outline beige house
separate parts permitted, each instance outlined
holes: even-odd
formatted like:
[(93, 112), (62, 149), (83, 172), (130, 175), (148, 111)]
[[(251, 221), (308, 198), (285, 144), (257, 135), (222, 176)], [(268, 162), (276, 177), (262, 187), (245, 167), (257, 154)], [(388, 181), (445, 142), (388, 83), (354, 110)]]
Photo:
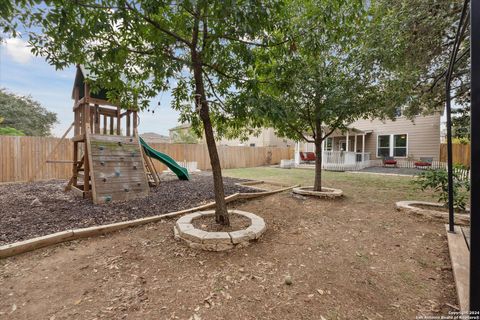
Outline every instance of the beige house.
[(152, 132), (147, 132), (139, 135), (143, 139), (148, 143), (170, 143), (170, 138), (167, 136), (166, 136)]
[(217, 142), (218, 145), (237, 146), (265, 147), (293, 147), (296, 143), (292, 140), (291, 140), (277, 136), (273, 128), (263, 128), (258, 135), (250, 135), (247, 140), (243, 141), (239, 139), (232, 139), (230, 140), (226, 139), (222, 139)]
[[(230, 146), (239, 146), (262, 147), (292, 147), (296, 144), (293, 140), (291, 140), (277, 136), (273, 128), (265, 128), (260, 131), (258, 135), (250, 135), (247, 140), (243, 141), (239, 139), (221, 139), (217, 141), (217, 145)], [(184, 135), (191, 131), (191, 124), (182, 124), (170, 129), (169, 130), (170, 141), (175, 141), (179, 136)], [(199, 143), (205, 143), (204, 138), (198, 140)]]
[[(400, 162), (404, 160), (418, 160), (422, 158), (429, 158), (435, 161), (439, 161), (440, 143), (440, 113), (426, 116), (417, 116), (412, 120), (402, 116), (398, 117), (395, 121), (389, 120), (359, 120), (349, 125), (346, 132), (335, 132), (324, 141), (324, 167), (328, 169), (331, 162), (331, 167), (337, 167), (342, 163), (346, 171), (350, 168), (355, 169), (372, 165), (385, 157), (392, 157)], [(314, 151), (313, 143), (298, 143), (296, 147), (296, 153)], [(296, 157), (296, 163), (300, 163), (300, 156)]]
[(169, 136), (170, 142), (176, 141), (180, 137), (185, 135), (189, 135), (191, 132), (191, 124), (187, 123), (185, 123), (176, 126), (170, 129), (169, 130)]

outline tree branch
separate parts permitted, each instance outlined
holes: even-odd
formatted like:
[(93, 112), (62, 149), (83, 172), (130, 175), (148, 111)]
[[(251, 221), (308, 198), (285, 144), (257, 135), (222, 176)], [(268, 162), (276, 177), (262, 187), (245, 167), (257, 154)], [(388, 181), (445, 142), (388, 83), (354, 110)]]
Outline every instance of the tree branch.
[(219, 68), (212, 65), (208, 63), (202, 62), (202, 65), (206, 67), (211, 69), (220, 75), (224, 77), (242, 82), (244, 82), (248, 81), (248, 79), (240, 78), (230, 75), (219, 69)]
[(203, 29), (202, 46), (202, 53), (203, 53), (207, 45), (207, 40), (209, 35), (208, 34), (208, 29), (207, 18), (204, 18), (204, 20), (202, 20)]
[(187, 45), (187, 46), (192, 47), (192, 43), (191, 42), (172, 31), (167, 29), (164, 27), (158, 22), (154, 20), (148, 16), (141, 13), (133, 7), (131, 5), (127, 0), (125, 3), (129, 10), (137, 15), (147, 22), (149, 23), (157, 29), (173, 38), (178, 41), (182, 42)]
[(299, 137), (307, 142), (312, 143), (315, 141), (312, 139), (307, 138), (304, 133), (300, 130), (296, 128), (292, 125), (289, 123), (287, 123), (287, 126), (293, 131), (297, 133)]
[(219, 97), (217, 94), (212, 81), (208, 75), (203, 69), (202, 71), (206, 78), (210, 88), (213, 94), (218, 101), (218, 103), (221, 107), (224, 112), (228, 113), (226, 109), (227, 109), (224, 103)]
[(287, 39), (282, 41), (271, 44), (267, 44), (250, 41), (236, 38), (226, 35), (220, 35), (222, 36), (217, 36), (218, 39), (224, 39), (241, 43), (248, 45), (256, 46), (261, 47), (268, 48), (281, 45), (291, 41), (291, 39)]
[[(124, 47), (128, 52), (144, 55), (156, 56), (158, 53), (154, 48), (141, 50), (142, 49), (137, 49), (129, 47)], [(161, 54), (166, 57), (175, 61), (183, 63), (190, 66), (193, 64), (189, 61), (176, 56), (168, 52), (166, 48), (165, 49), (159, 53)], [(96, 36), (100, 39), (118, 47), (122, 47), (121, 46), (115, 39), (111, 38), (107, 38), (99, 36)]]

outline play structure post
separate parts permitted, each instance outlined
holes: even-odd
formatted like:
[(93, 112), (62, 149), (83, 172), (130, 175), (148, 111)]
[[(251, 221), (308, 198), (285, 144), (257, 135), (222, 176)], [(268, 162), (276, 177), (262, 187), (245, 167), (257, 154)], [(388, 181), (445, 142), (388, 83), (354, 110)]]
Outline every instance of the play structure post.
[(117, 123), (116, 134), (119, 135), (121, 134), (121, 108), (119, 107), (117, 107), (117, 114), (116, 112), (117, 118)]
[(137, 111), (133, 111), (133, 133), (136, 138), (138, 135), (138, 116)]

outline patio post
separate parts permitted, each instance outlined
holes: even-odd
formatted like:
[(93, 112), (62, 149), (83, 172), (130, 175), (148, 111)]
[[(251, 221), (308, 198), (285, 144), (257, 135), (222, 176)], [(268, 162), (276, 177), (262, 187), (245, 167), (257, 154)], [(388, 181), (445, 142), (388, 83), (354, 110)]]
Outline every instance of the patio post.
[(299, 155), (300, 149), (300, 142), (297, 142), (295, 145), (294, 158), (295, 166), (298, 166), (300, 163), (300, 153)]
[(354, 151), (356, 154), (357, 150), (357, 134), (355, 134), (354, 137), (355, 141), (354, 139)]
[(322, 132), (322, 153), (321, 153), (322, 155), (321, 168), (323, 168), (323, 164), (325, 156), (325, 148), (326, 144), (325, 137), (325, 133)]
[(346, 148), (345, 152), (346, 150), (348, 153), (349, 149), (349, 132), (347, 128), (346, 139)]
[(365, 152), (365, 132), (362, 136), (362, 162), (366, 161), (365, 160), (364, 158)]

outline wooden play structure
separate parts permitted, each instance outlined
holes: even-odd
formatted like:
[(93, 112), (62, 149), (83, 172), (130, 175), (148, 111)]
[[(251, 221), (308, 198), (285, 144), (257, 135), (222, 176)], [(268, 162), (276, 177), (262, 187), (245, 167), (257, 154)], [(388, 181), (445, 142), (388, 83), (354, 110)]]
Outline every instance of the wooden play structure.
[[(138, 130), (139, 119), (136, 105), (124, 110), (107, 99), (107, 93), (106, 89), (100, 89), (98, 93), (92, 93), (86, 80), (89, 76), (88, 71), (83, 66), (78, 65), (72, 92), (74, 121), (47, 157), (47, 161), (38, 166), (29, 177), (27, 181), (34, 181), (36, 177), (45, 167), (47, 163), (72, 163), (72, 175), (64, 191), (71, 190), (80, 196), (92, 199), (95, 204), (99, 204), (117, 200), (130, 200), (148, 195), (150, 186), (158, 186), (160, 182), (159, 176), (153, 164), (152, 159), (160, 161), (182, 180), (189, 180), (190, 176), (187, 169), (181, 166), (169, 156), (154, 149), (138, 136)], [(49, 160), (51, 155), (55, 153), (58, 147), (73, 128), (74, 132), (73, 137), (73, 160)]]
[(85, 67), (78, 65), (72, 95), (74, 102), (73, 110), (74, 114), (73, 161), (72, 176), (66, 188), (85, 198), (92, 198), (94, 203), (104, 203), (116, 200), (128, 200), (149, 195), (149, 179), (151, 184), (157, 185), (159, 181), (158, 177), (150, 158), (145, 156), (137, 134), (138, 117), (136, 105), (124, 111), (119, 106), (108, 101), (106, 91), (101, 89), (98, 93), (91, 93), (89, 86), (85, 79), (89, 76)]

